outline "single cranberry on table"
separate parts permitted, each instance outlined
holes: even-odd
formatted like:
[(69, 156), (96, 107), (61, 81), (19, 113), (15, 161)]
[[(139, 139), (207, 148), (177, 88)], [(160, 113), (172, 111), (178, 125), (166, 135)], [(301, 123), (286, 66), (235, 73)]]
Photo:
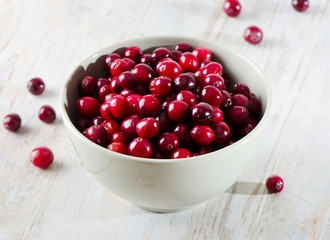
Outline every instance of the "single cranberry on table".
[(15, 132), (16, 131), (21, 127), (21, 119), (19, 115), (15, 113), (11, 113), (11, 114), (6, 115), (3, 120), (3, 122), (4, 128), (8, 130), (9, 131)]
[(183, 148), (179, 148), (175, 150), (174, 150), (171, 155), (171, 159), (172, 159), (188, 158), (192, 156), (191, 152), (187, 149)]
[(307, 10), (309, 6), (309, 1), (307, 0), (292, 0), (292, 4), (295, 10), (299, 12), (302, 12)]
[(181, 100), (175, 100), (171, 102), (170, 102), (167, 109), (167, 112), (169, 119), (173, 121), (178, 123), (183, 122), (186, 120), (189, 115), (189, 105), (185, 102)]
[(143, 138), (139, 137), (132, 140), (128, 147), (128, 151), (129, 155), (138, 157), (149, 158), (151, 157), (153, 153), (153, 149), (151, 144), (148, 139)]
[(241, 9), (241, 5), (239, 1), (237, 0), (225, 0), (224, 4), (223, 5), (223, 9), (226, 14), (230, 17), (237, 17), (240, 13)]
[(54, 158), (53, 152), (47, 147), (43, 146), (33, 149), (32, 152), (30, 154), (30, 160), (33, 165), (40, 168), (46, 168), (53, 162)]
[(196, 48), (192, 51), (192, 54), (196, 56), (199, 62), (200, 63), (205, 61), (206, 60), (212, 60), (212, 54), (210, 50), (206, 48), (200, 47)]
[(34, 95), (39, 95), (43, 93), (45, 89), (45, 85), (44, 81), (40, 78), (32, 78), (32, 79), (28, 81), (27, 87), (28, 91)]
[(94, 125), (90, 127), (83, 131), (84, 136), (93, 142), (101, 146), (105, 147), (108, 143), (108, 138), (109, 140), (108, 134), (105, 128), (101, 125)]
[(131, 59), (135, 62), (140, 62), (140, 58), (142, 57), (143, 53), (139, 47), (136, 46), (132, 46), (127, 48), (126, 49), (123, 54), (123, 57)]
[(244, 39), (251, 44), (257, 44), (261, 42), (263, 38), (263, 33), (261, 29), (259, 27), (255, 26), (251, 26), (247, 28), (246, 28), (244, 32)]
[(76, 104), (76, 108), (78, 113), (80, 117), (87, 118), (92, 118), (100, 114), (100, 102), (96, 99), (92, 97), (86, 96), (87, 97), (83, 97), (77, 100)]
[(193, 141), (197, 144), (202, 146), (206, 146), (211, 144), (213, 141), (215, 136), (213, 131), (209, 126), (203, 125), (197, 125), (193, 127), (190, 133), (190, 136)]
[(40, 109), (38, 115), (39, 119), (44, 122), (49, 123), (53, 122), (56, 118), (56, 113), (54, 109), (51, 106), (47, 105), (43, 105)]
[(211, 123), (214, 117), (214, 111), (211, 105), (207, 103), (203, 102), (201, 102), (192, 107), (191, 110), (191, 117), (194, 123), (198, 124), (207, 125)]
[(110, 144), (107, 146), (107, 150), (108, 149), (115, 152), (124, 154), (128, 154), (128, 149), (126, 145), (121, 142), (114, 142)]
[(165, 153), (170, 154), (176, 149), (180, 146), (180, 142), (179, 138), (175, 133), (171, 132), (164, 132), (159, 136), (157, 144), (160, 151)]
[(283, 179), (279, 176), (275, 175), (271, 175), (266, 181), (266, 186), (269, 192), (272, 193), (277, 193), (282, 191), (284, 187), (284, 183)]
[(157, 134), (159, 130), (159, 124), (158, 122), (155, 118), (149, 117), (141, 120), (140, 120), (136, 126), (136, 131), (139, 137), (146, 138), (151, 138), (157, 135)]

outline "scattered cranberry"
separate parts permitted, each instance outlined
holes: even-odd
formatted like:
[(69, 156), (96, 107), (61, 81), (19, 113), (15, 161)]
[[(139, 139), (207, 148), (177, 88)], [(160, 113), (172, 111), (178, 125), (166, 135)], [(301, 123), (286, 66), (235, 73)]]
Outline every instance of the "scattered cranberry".
[(241, 5), (239, 1), (237, 0), (225, 0), (223, 7), (224, 12), (230, 17), (237, 17), (240, 13), (241, 9)]
[(284, 187), (284, 184), (283, 180), (280, 176), (274, 175), (268, 178), (266, 182), (266, 186), (269, 192), (272, 193), (277, 193), (282, 191)]
[(192, 155), (190, 151), (184, 148), (180, 148), (176, 149), (176, 150), (172, 152), (171, 157), (171, 159), (188, 158), (192, 156)]
[(21, 126), (21, 119), (19, 115), (15, 113), (11, 113), (13, 114), (8, 114), (3, 120), (3, 124), (6, 130), (14, 132), (17, 131)]
[(124, 154), (128, 154), (128, 149), (125, 144), (124, 144), (120, 142), (115, 142), (111, 143), (111, 144), (107, 146), (107, 150), (108, 149), (115, 152)]
[(292, 4), (296, 11), (302, 12), (307, 10), (309, 6), (309, 1), (307, 0), (292, 0)]
[(152, 156), (153, 152), (152, 146), (150, 142), (147, 139), (139, 137), (137, 138), (136, 138), (130, 143), (128, 147), (128, 151), (129, 155), (139, 157), (148, 158)]
[(140, 120), (139, 122), (136, 126), (136, 131), (139, 137), (146, 138), (151, 138), (155, 136), (158, 133), (159, 129), (159, 124), (157, 120), (151, 117), (150, 117)]
[(246, 28), (244, 32), (244, 39), (251, 44), (256, 44), (260, 43), (263, 38), (263, 33), (260, 28), (259, 28), (255, 26), (251, 26), (247, 28)]
[(38, 114), (40, 120), (44, 122), (49, 123), (53, 122), (56, 118), (56, 114), (54, 109), (52, 107), (48, 105), (45, 105), (41, 107)]
[(28, 80), (27, 88), (29, 92), (35, 95), (39, 95), (43, 93), (45, 89), (45, 84), (41, 78), (34, 78), (29, 81)]
[(30, 155), (30, 159), (31, 163), (37, 167), (42, 168), (46, 168), (53, 162), (54, 158), (54, 156), (52, 152), (49, 148), (42, 146), (34, 149), (33, 149)]
[(90, 140), (99, 145), (104, 147), (107, 145), (108, 141), (108, 134), (106, 130), (103, 126), (99, 125), (93, 125), (84, 131), (84, 135)]

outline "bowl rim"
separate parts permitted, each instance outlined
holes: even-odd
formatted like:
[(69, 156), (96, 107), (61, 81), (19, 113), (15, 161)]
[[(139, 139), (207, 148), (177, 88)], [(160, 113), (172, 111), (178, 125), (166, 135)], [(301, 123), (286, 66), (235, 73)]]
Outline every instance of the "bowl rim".
[[(233, 151), (243, 145), (252, 138), (255, 138), (262, 129), (264, 125), (266, 125), (270, 118), (270, 109), (272, 102), (270, 86), (261, 70), (250, 59), (223, 43), (199, 37), (176, 35), (156, 35), (154, 36), (148, 36), (129, 39), (114, 43), (106, 47), (99, 50), (83, 60), (70, 74), (61, 87), (59, 100), (61, 115), (65, 125), (67, 125), (74, 135), (86, 144), (98, 151), (102, 151), (107, 154), (120, 157), (120, 161), (131, 161), (143, 163), (156, 164), (160, 165), (164, 164), (183, 163), (188, 163), (201, 160), (202, 159), (206, 159), (212, 155)], [(266, 97), (267, 101), (264, 113), (257, 125), (250, 133), (236, 142), (221, 149), (205, 154), (188, 158), (172, 159), (142, 158), (123, 154), (108, 150), (108, 149), (98, 145), (84, 137), (82, 133), (76, 128), (70, 119), (64, 105), (67, 105), (66, 90), (71, 79), (78, 67), (82, 66), (86, 63), (92, 62), (104, 52), (108, 49), (113, 49), (116, 45), (120, 44), (123, 46), (139, 41), (143, 41), (144, 40), (149, 41), (172, 40), (170, 41), (178, 40), (178, 43), (181, 42), (197, 41), (203, 43), (218, 45), (225, 49), (233, 54), (237, 55), (244, 60), (260, 75), (266, 91)], [(158, 46), (149, 46), (153, 48)], [(109, 161), (113, 158), (109, 157)]]

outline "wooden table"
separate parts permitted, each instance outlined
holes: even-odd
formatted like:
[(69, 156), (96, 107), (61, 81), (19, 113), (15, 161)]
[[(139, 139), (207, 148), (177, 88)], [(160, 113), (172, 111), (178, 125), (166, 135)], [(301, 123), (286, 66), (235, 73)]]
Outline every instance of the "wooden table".
[[(118, 1), (84, 0), (76, 1), (0, 0), (0, 119), (12, 112), (19, 113), (22, 119), (22, 128), (16, 133), (9, 132), (0, 126), (0, 239), (223, 239), (330, 239), (330, 190), (330, 73), (330, 2), (326, 0), (311, 1), (310, 9), (300, 14), (293, 9), (290, 1), (241, 0), (242, 12), (238, 18), (227, 18), (222, 9), (223, 0), (169, 0), (165, 1), (149, 0), (144, 1), (124, 0)], [(158, 214), (145, 211), (118, 197), (105, 189), (82, 168), (64, 129), (59, 112), (58, 101), (60, 88), (73, 69), (84, 59), (98, 50), (111, 44), (126, 39), (143, 36), (176, 34), (202, 37), (224, 43), (245, 55), (261, 68), (270, 84), (273, 96), (272, 111), (272, 123), (267, 138), (254, 160), (249, 164), (236, 184), (215, 198), (194, 208), (176, 213)], [(49, 146), (55, 154), (55, 162), (46, 170), (37, 169), (29, 161), (29, 155), (32, 149), (41, 145)], [(264, 40), (258, 45), (249, 45), (241, 36), (248, 25), (257, 25), (264, 31)], [(268, 195), (264, 183), (270, 174), (278, 174), (284, 178), (285, 188), (280, 194)], [(51, 124), (42, 123), (37, 116), (40, 105), (51, 104), (57, 111), (57, 120)], [(40, 96), (31, 95), (26, 88), (27, 80), (37, 76), (46, 81), (46, 91)]]

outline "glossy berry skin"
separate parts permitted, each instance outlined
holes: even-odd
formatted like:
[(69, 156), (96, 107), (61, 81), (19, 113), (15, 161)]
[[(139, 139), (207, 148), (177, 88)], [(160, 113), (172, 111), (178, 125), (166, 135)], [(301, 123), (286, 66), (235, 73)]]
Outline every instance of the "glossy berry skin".
[(100, 107), (100, 113), (102, 117), (106, 120), (113, 120), (115, 119), (111, 112), (110, 103), (111, 102), (107, 101), (103, 103), (102, 104)]
[(211, 127), (213, 131), (215, 136), (214, 140), (214, 144), (217, 146), (220, 146), (227, 143), (231, 138), (231, 130), (229, 126), (224, 122), (215, 122), (211, 124)]
[(89, 76), (85, 76), (81, 81), (79, 87), (80, 94), (84, 96), (93, 96), (95, 93), (99, 93), (98, 92), (97, 80), (93, 77)]
[(4, 128), (8, 130), (9, 131), (15, 132), (16, 131), (21, 127), (21, 119), (19, 115), (15, 113), (11, 113), (13, 114), (9, 114), (4, 117), (3, 122)]
[(141, 119), (138, 115), (133, 115), (129, 116), (122, 121), (120, 127), (120, 131), (124, 133), (128, 138), (129, 139), (131, 140), (137, 137), (138, 137), (138, 135), (136, 131), (136, 126)]
[(53, 152), (48, 148), (43, 146), (33, 149), (32, 152), (30, 154), (30, 159), (31, 163), (35, 166), (43, 169), (46, 168), (53, 162), (54, 158)]
[(128, 58), (133, 60), (133, 61), (137, 63), (138, 61), (139, 63), (141, 56), (142, 58), (143, 53), (139, 47), (135, 46), (130, 46), (132, 47), (129, 47), (124, 51), (123, 56), (124, 58)]
[(309, 1), (307, 0), (292, 0), (292, 5), (296, 11), (301, 12), (306, 11), (308, 9), (309, 5)]
[(119, 59), (122, 57), (117, 53), (112, 53), (110, 54), (105, 58), (104, 63), (105, 68), (109, 71), (110, 71), (110, 66), (113, 61), (117, 59)]
[(178, 124), (174, 127), (173, 132), (178, 136), (180, 140), (180, 144), (187, 146), (189, 146), (192, 142), (191, 138), (190, 137), (191, 128), (192, 128), (190, 124), (186, 123), (182, 123)]
[(224, 80), (220, 75), (216, 74), (208, 74), (203, 80), (203, 86), (213, 86), (220, 90), (223, 90), (225, 88), (225, 84)]
[(282, 191), (284, 187), (284, 183), (283, 179), (279, 176), (275, 175), (271, 175), (266, 181), (266, 186), (269, 192), (272, 193), (277, 193)]
[(206, 146), (211, 144), (213, 141), (215, 136), (213, 131), (209, 126), (203, 125), (197, 125), (193, 127), (190, 133), (190, 136), (193, 141), (197, 144), (202, 146)]
[(225, 0), (224, 4), (223, 5), (223, 9), (226, 14), (230, 17), (237, 17), (240, 13), (241, 9), (241, 5), (239, 1), (237, 0)]
[(150, 66), (150, 67), (154, 67), (156, 65), (156, 61), (155, 60), (152, 56), (151, 54), (143, 54), (140, 60), (140, 63), (146, 64)]
[(38, 115), (39, 119), (44, 122), (46, 123), (50, 123), (53, 122), (56, 118), (56, 113), (54, 109), (51, 106), (47, 105), (43, 105), (40, 109)]
[(107, 120), (103, 121), (101, 125), (103, 126), (106, 131), (108, 135), (109, 139), (111, 138), (113, 134), (119, 131), (120, 131), (120, 127), (118, 123), (114, 120)]
[(97, 81), (97, 85), (99, 91), (100, 89), (100, 88), (106, 85), (110, 85), (110, 80), (111, 82), (112, 77), (108, 78), (99, 78)]
[(166, 58), (170, 57), (170, 52), (167, 48), (163, 47), (158, 47), (160, 48), (155, 49), (152, 54), (152, 58), (153, 58), (155, 62), (158, 62), (163, 59)]
[(249, 117), (249, 113), (247, 109), (241, 106), (232, 106), (226, 113), (226, 119), (228, 123), (235, 126), (239, 126), (244, 124), (247, 120)]
[(240, 138), (242, 138), (247, 135), (255, 128), (257, 124), (256, 120), (255, 120), (251, 118), (249, 118), (244, 125), (241, 126), (238, 131), (239, 137)]
[(159, 68), (156, 69), (159, 76), (164, 76), (169, 78), (173, 80), (174, 79), (180, 75), (183, 71), (180, 65), (176, 62), (172, 60), (167, 60), (157, 64), (157, 67)]
[(178, 123), (183, 122), (186, 120), (189, 114), (189, 105), (185, 102), (181, 100), (175, 100), (171, 102), (170, 102), (167, 109), (167, 112), (169, 119), (173, 121)]
[(223, 72), (223, 68), (221, 64), (217, 62), (212, 62), (208, 64), (203, 68), (202, 69), (202, 75), (203, 79), (210, 74), (216, 74), (221, 76)]
[(108, 149), (115, 152), (123, 154), (128, 154), (128, 149), (126, 145), (121, 142), (115, 142), (111, 143), (111, 144), (107, 146), (107, 150)]
[(261, 29), (256, 26), (249, 26), (251, 27), (246, 28), (244, 32), (244, 39), (251, 44), (257, 44), (261, 42), (263, 38), (263, 33)]
[(128, 96), (127, 95), (126, 99), (128, 103), (129, 107), (129, 115), (139, 114), (137, 113), (139, 113), (138, 109), (138, 105), (140, 100), (142, 97), (141, 95), (137, 94), (132, 94)]
[(110, 83), (110, 88), (113, 93), (117, 93), (119, 94), (123, 89), (119, 84), (119, 77), (113, 77)]
[(212, 106), (219, 107), (223, 99), (222, 96), (221, 91), (217, 88), (213, 86), (205, 86), (202, 90), (200, 94), (201, 100), (202, 101), (208, 103)]
[(197, 56), (196, 56), (190, 52), (184, 52), (179, 59), (179, 63), (184, 73), (185, 72), (194, 72), (198, 69), (199, 65), (199, 62)]
[(154, 70), (148, 65), (143, 63), (139, 63), (141, 64), (137, 64), (131, 71), (134, 75), (138, 81), (138, 84), (141, 85), (148, 85), (150, 81), (154, 78), (156, 74)]
[(111, 92), (112, 94), (112, 91), (110, 87), (110, 85), (103, 85), (103, 86), (99, 88), (98, 97), (99, 95), (99, 100), (102, 102), (106, 101), (105, 100), (106, 95), (110, 94)]
[(191, 110), (191, 117), (194, 123), (198, 124), (207, 125), (211, 123), (214, 117), (214, 111), (211, 105), (207, 103), (203, 102), (201, 102), (192, 107)]
[(124, 144), (125, 145), (127, 145), (129, 140), (128, 141), (128, 137), (122, 132), (117, 132), (113, 133), (110, 139), (111, 144), (112, 143), (116, 142), (120, 142)]
[(214, 111), (214, 116), (212, 120), (212, 122), (219, 122), (223, 121), (224, 117), (222, 110), (214, 106), (212, 106), (212, 107)]
[(182, 56), (182, 52), (181, 51), (173, 50), (170, 52), (170, 58), (176, 62), (179, 62), (180, 57)]
[(195, 104), (196, 106), (197, 100), (195, 96), (192, 92), (187, 90), (182, 90), (184, 91), (181, 91), (177, 94), (176, 99), (177, 100), (181, 100), (185, 102), (191, 107), (193, 107)]
[(125, 58), (124, 58), (122, 59), (117, 59), (112, 62), (110, 66), (111, 75), (114, 77), (115, 77), (119, 76), (122, 72), (129, 71), (133, 68), (135, 64), (131, 62), (133, 60)]
[(184, 148), (179, 148), (175, 150), (174, 150), (171, 155), (171, 159), (173, 159), (188, 158), (192, 156), (192, 155), (190, 151)]
[(192, 51), (192, 47), (186, 43), (180, 43), (175, 46), (175, 50), (179, 51), (183, 53), (186, 52), (190, 52)]
[(105, 119), (101, 116), (97, 116), (93, 118), (90, 125), (101, 125), (104, 121)]
[(151, 157), (153, 153), (153, 149), (151, 144), (148, 139), (143, 138), (139, 137), (132, 140), (128, 147), (128, 151), (129, 155), (138, 157), (147, 158)]
[(100, 110), (99, 112), (100, 106), (100, 102), (96, 99), (92, 97), (87, 96), (79, 99), (76, 104), (76, 108), (78, 113), (80, 117), (87, 118), (92, 118), (100, 114)]
[(247, 108), (251, 116), (255, 117), (256, 118), (260, 115), (261, 111), (261, 104), (257, 97), (256, 96), (251, 94)]
[(117, 119), (123, 119), (128, 115), (129, 107), (128, 103), (125, 97), (124, 97), (120, 95), (116, 95), (118, 96), (114, 96), (109, 102), (111, 112), (113, 116)]
[(159, 130), (159, 124), (158, 122), (155, 118), (149, 117), (141, 120), (140, 120), (136, 126), (136, 131), (139, 137), (146, 138), (151, 138), (157, 135), (157, 134)]
[(39, 95), (43, 93), (45, 89), (45, 85), (44, 81), (40, 78), (34, 78), (30, 80), (29, 79), (27, 86), (28, 91), (34, 95)]
[(237, 83), (233, 86), (232, 93), (235, 94), (241, 94), (245, 95), (248, 99), (250, 96), (250, 92), (251, 94), (249, 87), (245, 84), (241, 83)]
[(108, 134), (106, 130), (103, 126), (99, 125), (94, 125), (88, 128), (89, 129), (84, 130), (84, 136), (93, 142), (99, 145), (104, 147), (107, 145), (108, 141)]
[(170, 132), (167, 132), (163, 133), (159, 136), (157, 144), (158, 145), (158, 149), (162, 152), (170, 154), (176, 149), (179, 147), (180, 143), (179, 137), (174, 133)]
[(156, 117), (159, 113), (161, 110), (161, 106), (159, 100), (154, 96), (150, 94), (142, 96), (142, 97), (139, 101), (138, 108), (139, 114), (144, 117)]
[(174, 126), (174, 125), (173, 121), (170, 120), (166, 112), (161, 112), (156, 118), (156, 119), (159, 123), (159, 131), (161, 132), (172, 131)]
[(223, 90), (221, 91), (223, 99), (223, 100), (221, 104), (220, 103), (220, 108), (223, 109), (227, 109), (231, 107), (232, 105), (232, 98), (230, 94), (230, 93), (225, 90)]
[(246, 108), (247, 108), (249, 104), (249, 100), (245, 95), (241, 94), (235, 94), (232, 96), (233, 106), (242, 106)]
[(119, 82), (118, 80), (119, 85), (123, 88), (133, 89), (134, 88), (138, 85), (138, 81), (137, 79), (131, 71), (124, 71), (126, 72), (122, 72), (118, 77)]
[(149, 89), (150, 93), (155, 94), (158, 96), (162, 97), (166, 97), (170, 95), (172, 91), (172, 81), (170, 78), (161, 76), (162, 77), (155, 78), (149, 82)]
[(206, 60), (211, 60), (212, 58), (212, 53), (207, 48), (199, 47), (197, 48), (196, 48), (192, 51), (192, 55), (193, 53), (197, 58), (199, 62), (200, 63), (205, 61)]
[(197, 83), (195, 78), (194, 75), (188, 73), (185, 73), (181, 74), (176, 78), (173, 80), (173, 84), (175, 88), (178, 92), (184, 90), (188, 90), (192, 92), (195, 92), (197, 88)]

